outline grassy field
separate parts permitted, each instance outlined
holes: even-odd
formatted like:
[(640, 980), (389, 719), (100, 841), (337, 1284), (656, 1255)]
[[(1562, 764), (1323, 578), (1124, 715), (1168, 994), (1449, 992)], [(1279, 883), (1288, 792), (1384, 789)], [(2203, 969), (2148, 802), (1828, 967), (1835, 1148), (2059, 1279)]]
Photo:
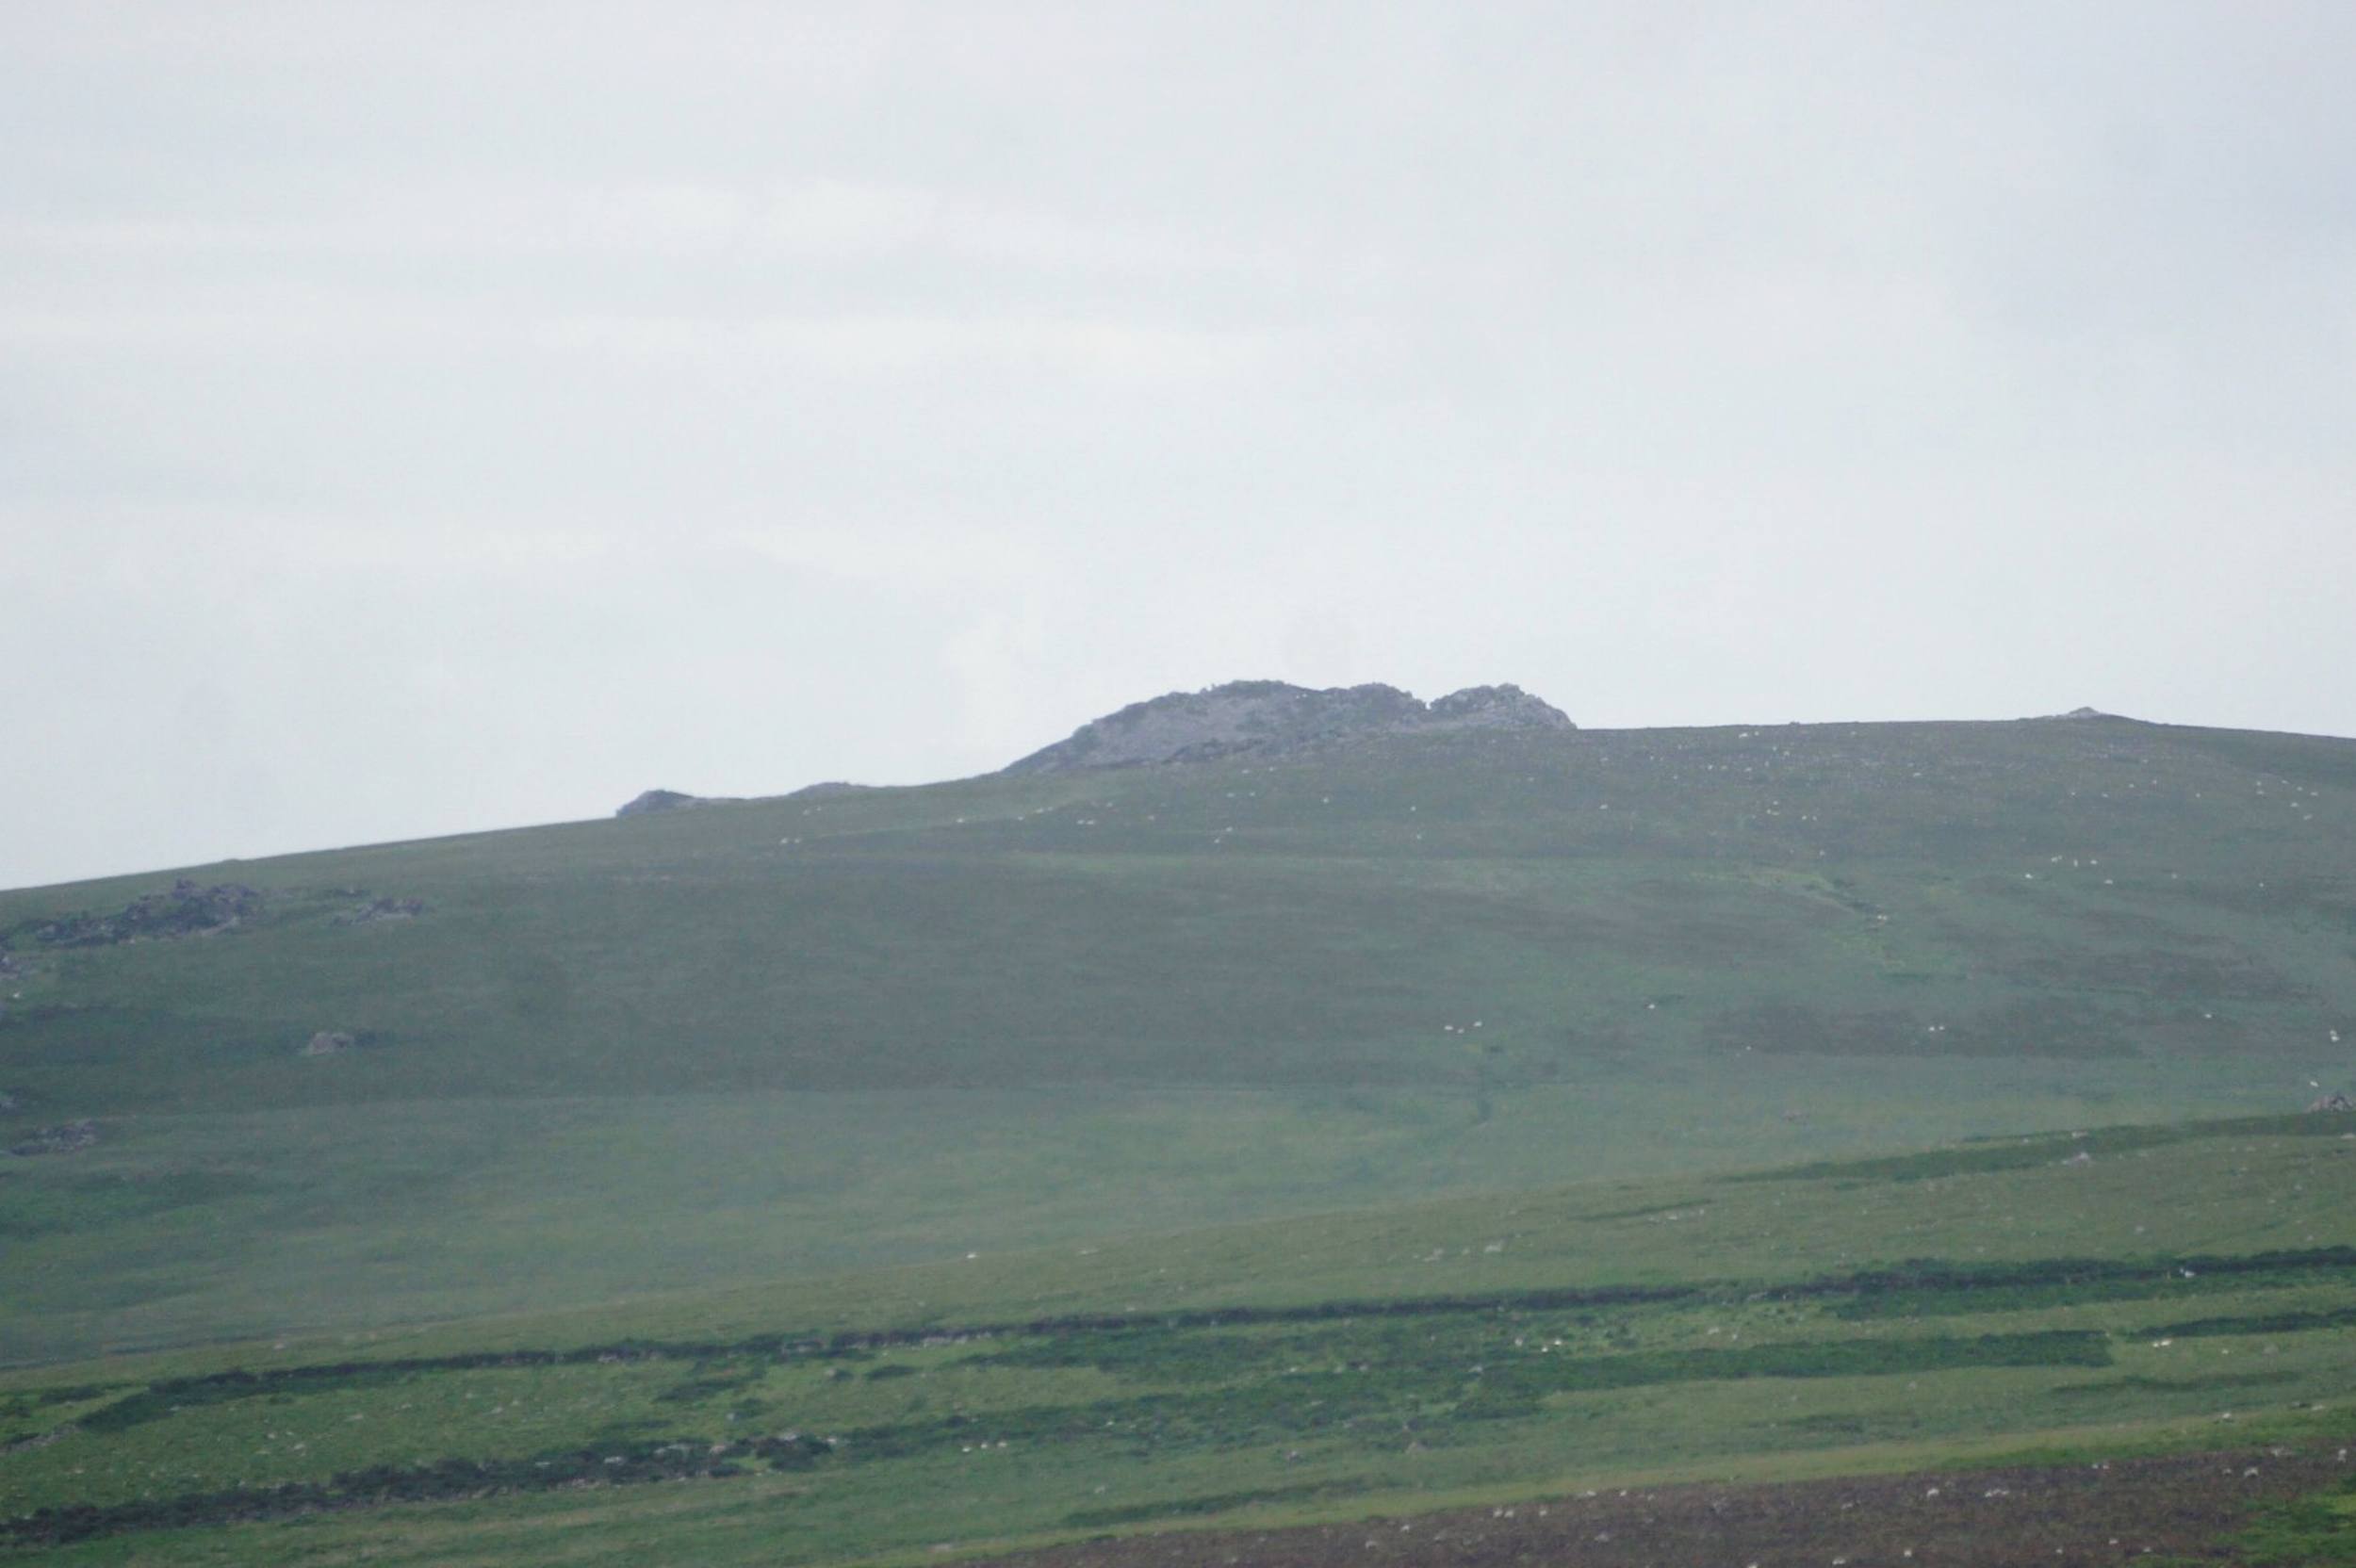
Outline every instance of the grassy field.
[(1182, 1525), (1267, 1527), (1679, 1482), (1752, 1483), (1839, 1473), (2066, 1462), (2253, 1446), (2318, 1470), (2356, 1431), (2356, 1141), (2321, 1116), (2015, 1140), (1775, 1171), (1570, 1187), (909, 1267), (577, 1312), (48, 1367), (0, 1379), (0, 1544), (27, 1561), (908, 1561)]
[[(1010, 778), (777, 800), (233, 866), (0, 895), (0, 1150), (84, 1125), (94, 1141), (0, 1162), (0, 1362), (534, 1307), (1594, 1177), (1729, 1168), (2002, 1133), (2290, 1109), (2353, 1082), (2336, 1031), (2356, 1041), (2356, 744), (2093, 720), (1399, 739), (1286, 761)], [(233, 889), (236, 921), (206, 929), (214, 889)], [(306, 1055), (323, 1032), (353, 1047)]]
[[(0, 894), (0, 1550), (44, 1561), (910, 1561), (1165, 1528), (1287, 1527), (1645, 1485), (1735, 1487), (2052, 1458), (2126, 1465), (2086, 1520), (2134, 1514), (2133, 1486), (2204, 1500), (2153, 1551), (2223, 1539), (2226, 1501), (2168, 1467), (2225, 1447), (2284, 1451), (2247, 1527), (2328, 1553), (2346, 1506), (2321, 1492), (2350, 1426), (2355, 1119), (2303, 1108), (2356, 1081), (2356, 743), (2091, 720), (1391, 739), (1301, 757), (810, 795)], [(1692, 1508), (1775, 1511), (1766, 1494), (1686, 1492)]]

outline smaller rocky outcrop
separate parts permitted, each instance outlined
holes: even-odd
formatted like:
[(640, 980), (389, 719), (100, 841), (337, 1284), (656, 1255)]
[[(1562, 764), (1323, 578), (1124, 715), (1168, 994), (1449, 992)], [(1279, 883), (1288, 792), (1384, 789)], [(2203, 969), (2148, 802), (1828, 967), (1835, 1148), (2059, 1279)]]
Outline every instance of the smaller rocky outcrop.
[(1422, 729), (1495, 729), (1569, 730), (1578, 727), (1562, 710), (1510, 683), (1468, 688), (1431, 700), (1420, 724), (1411, 727)]
[(2305, 1109), (2310, 1113), (2344, 1113), (2356, 1112), (2356, 1102), (2344, 1092), (2337, 1092), (2311, 1102)]
[(339, 1054), (357, 1048), (362, 1043), (360, 1037), (351, 1032), (323, 1030), (315, 1033), (301, 1050), (300, 1054), (305, 1057), (317, 1057)]
[(15, 1156), (27, 1157), (74, 1152), (96, 1143), (100, 1139), (95, 1121), (87, 1118), (41, 1129), (29, 1137), (9, 1147), (6, 1152)]
[(614, 815), (619, 818), (687, 808), (701, 804), (699, 797), (666, 789), (649, 789), (617, 808)]
[(821, 798), (871, 792), (878, 787), (843, 781), (823, 781), (809, 785), (789, 792), (784, 798), (789, 799)]
[(79, 913), (36, 927), (31, 939), (44, 945), (73, 947), (109, 945), (137, 940), (188, 937), (229, 928), (260, 910), (264, 896), (256, 890), (236, 882), (201, 887), (191, 879), (182, 877), (168, 890), (142, 895), (120, 910), (107, 914)]
[(414, 919), (425, 913), (427, 907), (421, 900), (415, 898), (400, 899), (377, 896), (359, 908), (335, 916), (332, 924), (346, 925)]
[(742, 797), (712, 797), (699, 796), (666, 789), (655, 789), (646, 791), (616, 809), (615, 817), (624, 818), (645, 814), (736, 803)]

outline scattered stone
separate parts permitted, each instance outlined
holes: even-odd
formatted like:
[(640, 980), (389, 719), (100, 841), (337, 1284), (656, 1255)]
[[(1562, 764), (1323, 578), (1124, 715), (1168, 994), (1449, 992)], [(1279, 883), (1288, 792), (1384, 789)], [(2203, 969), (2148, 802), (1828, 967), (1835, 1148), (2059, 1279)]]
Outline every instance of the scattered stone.
[(94, 1120), (86, 1118), (58, 1125), (41, 1129), (30, 1137), (8, 1148), (8, 1152), (12, 1155), (25, 1157), (73, 1152), (97, 1143), (99, 1136)]
[(338, 1054), (357, 1048), (362, 1041), (355, 1034), (340, 1031), (319, 1031), (312, 1036), (300, 1054), (307, 1058)]
[(262, 893), (237, 882), (201, 887), (191, 879), (181, 878), (167, 891), (145, 894), (112, 914), (76, 913), (34, 929), (33, 940), (51, 946), (93, 946), (201, 935), (230, 928), (260, 909)]
[(1278, 681), (1235, 681), (1191, 694), (1176, 693), (1138, 703), (1084, 726), (1070, 738), (1023, 759), (1003, 770), (1006, 775), (1202, 761), (1242, 753), (1280, 755), (1382, 736), (1474, 731), (1566, 731), (1577, 727), (1563, 712), (1512, 685), (1474, 686), (1426, 703), (1402, 690), (1381, 684), (1316, 690)]
[(77, 1423), (67, 1423), (62, 1426), (20, 1438), (0, 1446), (0, 1456), (30, 1451), (47, 1446), (82, 1429)]
[(359, 909), (335, 916), (332, 923), (345, 925), (386, 921), (413, 919), (426, 912), (426, 906), (421, 900), (415, 898), (399, 899), (382, 897), (373, 899)]
[(2094, 1162), (2090, 1152), (2080, 1151), (2063, 1159), (2060, 1164), (2066, 1167), (2088, 1167)]

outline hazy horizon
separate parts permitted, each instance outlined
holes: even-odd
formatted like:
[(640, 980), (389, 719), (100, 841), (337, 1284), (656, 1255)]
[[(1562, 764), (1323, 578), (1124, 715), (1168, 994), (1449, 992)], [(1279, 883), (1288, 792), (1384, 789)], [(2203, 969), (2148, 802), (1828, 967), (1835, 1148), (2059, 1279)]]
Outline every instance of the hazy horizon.
[[(0, 886), (0, 891), (20, 890), (152, 872), (159, 874), (222, 862), (229, 863), (335, 849), (385, 847), (449, 837), (604, 820), (614, 817), (629, 800), (617, 798), (609, 809), (596, 809), (573, 816), (471, 823), (423, 833), (344, 841), (275, 843), (251, 852), (207, 857), (172, 864), (113, 866), (45, 881)], [(848, 784), (875, 788), (911, 788), (956, 782), (987, 776), (1070, 735), (1068, 730), (973, 773), (924, 777), (891, 778), (853, 778), (839, 775), (824, 775), (766, 787), (749, 787), (740, 790), (680, 788), (671, 781), (652, 781), (631, 795), (663, 791), (733, 803), (779, 797), (817, 785)], [(1731, 720), (1660, 726), (1599, 726), (1574, 722), (1581, 734), (1624, 734), (1665, 730), (1755, 728), (1765, 731), (1803, 725), (1941, 723), (2005, 723), (2073, 717), (2076, 710), (2057, 710), (2052, 713), (1991, 716), (1931, 715), (1911, 719)], [(2094, 710), (2100, 716), (2168, 726), (2173, 722)], [(1448, 693), (1433, 691), (1409, 693), (1427, 701)], [(1517, 684), (1513, 682), (1477, 682), (1481, 685)], [(2324, 735), (2323, 739), (2356, 739)], [(1184, 694), (1184, 691), (1153, 695)], [(1090, 714), (1090, 720), (1107, 715)]]
[(906, 784), (991, 771), (1128, 702), (1241, 678), (1445, 691), (1515, 682), (1590, 727), (2024, 717), (2086, 706), (2157, 722), (2356, 736), (2348, 501), (2356, 485), (2356, 13), (2332, 5), (1316, 7), (404, 5), (0, 4), (0, 888), (603, 814), (646, 788), (766, 795), (828, 777)]

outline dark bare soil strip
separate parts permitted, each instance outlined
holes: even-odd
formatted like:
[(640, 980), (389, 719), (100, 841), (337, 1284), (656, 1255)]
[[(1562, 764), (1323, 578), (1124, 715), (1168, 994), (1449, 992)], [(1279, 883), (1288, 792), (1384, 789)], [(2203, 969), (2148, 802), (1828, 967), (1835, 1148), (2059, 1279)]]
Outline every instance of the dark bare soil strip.
[(1597, 1568), (2084, 1568), (2155, 1561), (2245, 1564), (2267, 1560), (2234, 1544), (2266, 1505), (2279, 1505), (2349, 1477), (2349, 1463), (2338, 1456), (2242, 1451), (2057, 1466), (1955, 1471), (1754, 1486), (1697, 1484), (1530, 1502), (1507, 1507), (1266, 1531), (1190, 1531), (1101, 1540), (991, 1560), (1011, 1568), (1478, 1568), (1527, 1563)]

